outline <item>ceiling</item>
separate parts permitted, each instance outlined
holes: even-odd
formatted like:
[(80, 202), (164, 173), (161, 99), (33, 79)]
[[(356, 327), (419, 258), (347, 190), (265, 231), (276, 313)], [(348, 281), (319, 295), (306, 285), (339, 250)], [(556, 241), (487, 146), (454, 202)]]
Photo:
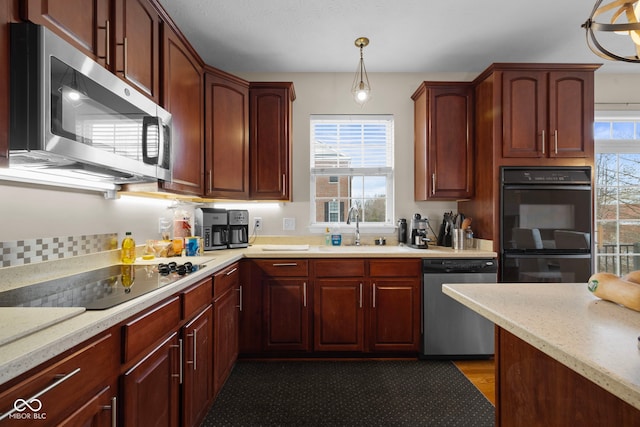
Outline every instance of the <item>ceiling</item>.
[[(456, 72), (479, 73), (493, 62), (545, 62), (604, 63), (599, 72), (624, 73), (640, 73), (640, 65), (601, 59), (589, 50), (581, 24), (587, 21), (596, 0), (465, 0), (454, 2), (443, 0), (269, 0), (159, 0), (178, 26), (206, 63), (231, 73), (276, 72), (355, 72), (359, 56), (358, 48), (353, 44), (357, 37), (364, 36), (370, 38), (370, 45), (363, 50), (368, 73), (383, 72)], [(612, 35), (612, 42), (627, 55), (634, 51), (629, 36)], [(599, 18), (596, 22), (607, 22)]]

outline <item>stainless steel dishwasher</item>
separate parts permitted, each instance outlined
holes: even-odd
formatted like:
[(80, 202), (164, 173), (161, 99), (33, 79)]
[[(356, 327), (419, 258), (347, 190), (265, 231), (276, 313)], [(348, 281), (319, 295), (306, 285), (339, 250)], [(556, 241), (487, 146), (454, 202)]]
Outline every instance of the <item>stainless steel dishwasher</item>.
[(494, 354), (494, 324), (456, 301), (442, 292), (442, 284), (465, 283), (497, 283), (497, 263), (495, 259), (452, 258), (446, 259), (423, 259), (422, 345), (420, 357), (424, 359), (432, 358), (455, 359), (488, 358)]

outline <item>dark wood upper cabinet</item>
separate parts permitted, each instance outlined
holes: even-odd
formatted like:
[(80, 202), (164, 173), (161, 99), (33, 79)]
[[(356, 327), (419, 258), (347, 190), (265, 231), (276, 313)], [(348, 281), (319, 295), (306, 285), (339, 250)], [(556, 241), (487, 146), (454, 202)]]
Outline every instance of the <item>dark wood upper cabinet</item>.
[(251, 82), (250, 90), (250, 198), (254, 200), (291, 200), (291, 177), (292, 117), (292, 104), (295, 99), (295, 93), (292, 83), (262, 82)]
[(567, 70), (510, 70), (502, 72), (502, 94), (503, 130), (502, 155), (506, 158), (538, 158), (577, 157), (588, 158), (593, 156), (593, 147), (594, 83), (593, 71)]
[(474, 191), (473, 130), (474, 105), (473, 86), (467, 82), (424, 82), (416, 91), (412, 97), (414, 101), (414, 200), (457, 200), (471, 197)]
[(117, 75), (136, 87), (156, 102), (160, 102), (160, 36), (161, 20), (159, 14), (150, 2), (146, 0), (116, 0), (115, 17), (114, 62), (113, 70)]
[(232, 75), (213, 69), (208, 68), (205, 73), (205, 196), (215, 198), (229, 198), (246, 199), (249, 195), (249, 83)]
[(203, 84), (203, 68), (196, 56), (172, 29), (165, 24), (163, 34), (163, 74), (164, 78), (163, 101), (164, 108), (172, 113), (172, 181), (162, 183), (162, 187), (166, 190), (182, 194), (188, 194), (200, 196), (204, 193), (204, 128), (203, 99), (204, 95)]
[(96, 0), (87, 2), (86, 0), (25, 0), (23, 4), (23, 18), (34, 23), (45, 26), (74, 45), (97, 62), (106, 67), (110, 68), (110, 46), (113, 27), (113, 21), (110, 15), (112, 0)]

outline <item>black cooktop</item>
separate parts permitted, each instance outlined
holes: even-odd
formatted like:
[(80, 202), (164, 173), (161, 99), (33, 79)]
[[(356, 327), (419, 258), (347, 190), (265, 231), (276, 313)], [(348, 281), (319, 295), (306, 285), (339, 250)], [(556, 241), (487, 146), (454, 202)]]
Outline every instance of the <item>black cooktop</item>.
[(169, 263), (154, 265), (115, 265), (57, 279), (50, 280), (0, 293), (0, 307), (83, 307), (89, 310), (97, 310), (106, 309), (125, 302), (172, 283), (176, 282), (192, 272), (205, 266), (197, 265)]

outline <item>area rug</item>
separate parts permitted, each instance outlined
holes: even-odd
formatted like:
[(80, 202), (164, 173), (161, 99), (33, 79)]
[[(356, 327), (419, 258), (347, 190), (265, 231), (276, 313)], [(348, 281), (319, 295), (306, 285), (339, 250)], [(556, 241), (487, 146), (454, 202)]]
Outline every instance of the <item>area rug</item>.
[(458, 426), (487, 427), (495, 425), (495, 411), (493, 406), (450, 361), (243, 361), (239, 360), (201, 426)]

